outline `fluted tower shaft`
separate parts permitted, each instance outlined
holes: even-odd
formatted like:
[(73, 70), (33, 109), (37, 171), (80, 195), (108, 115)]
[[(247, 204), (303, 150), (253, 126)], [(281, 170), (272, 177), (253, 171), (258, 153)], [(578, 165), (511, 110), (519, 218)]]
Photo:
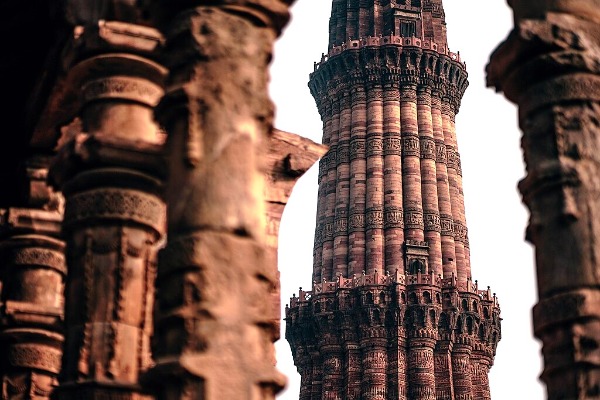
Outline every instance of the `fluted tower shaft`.
[(301, 399), (463, 399), (490, 398), (487, 376), (500, 338), (500, 311), (496, 296), (472, 283), (460, 160), (456, 135), (455, 119), (463, 93), (468, 86), (466, 69), (458, 54), (448, 51), (445, 18), (441, 0), (333, 0), (328, 50), (310, 76), (309, 86), (323, 121), (323, 141), (330, 149), (320, 162), (312, 289), (293, 297), (286, 313), (288, 339), (302, 380)]

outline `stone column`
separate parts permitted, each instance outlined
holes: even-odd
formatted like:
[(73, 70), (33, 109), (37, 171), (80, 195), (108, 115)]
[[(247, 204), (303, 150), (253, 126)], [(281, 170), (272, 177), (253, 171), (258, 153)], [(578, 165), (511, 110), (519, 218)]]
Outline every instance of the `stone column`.
[(333, 106), (334, 111), (337, 115), (339, 134), (337, 148), (337, 160), (336, 158), (337, 172), (336, 205), (334, 223), (334, 247), (335, 269), (336, 276), (340, 274), (345, 277), (349, 277), (348, 264), (348, 253), (349, 249), (348, 230), (348, 217), (350, 193), (350, 161), (349, 156), (351, 125), (351, 110), (349, 104), (349, 97), (347, 92), (339, 92)]
[(513, 0), (509, 3), (514, 11), (515, 27), (507, 39), (494, 51), (487, 69), (488, 85), (494, 87), (519, 106), (519, 126), (523, 132), (522, 145), (527, 175), (518, 185), (530, 214), (526, 237), (535, 247), (537, 278), (538, 302), (533, 311), (534, 333), (543, 343), (544, 368), (540, 378), (546, 385), (548, 399), (596, 399), (600, 392), (600, 293), (599, 289), (600, 249), (598, 242), (600, 235), (600, 157), (597, 149), (600, 145), (598, 122), (600, 118), (600, 72), (597, 61), (600, 53), (600, 12), (597, 1), (587, 0), (533, 2)]
[(416, 85), (407, 84), (400, 87), (401, 105), (401, 111), (400, 115), (401, 123), (403, 192), (405, 236), (406, 240), (420, 241), (424, 240), (424, 231), (421, 185), (420, 157), (418, 129), (417, 100)]
[(440, 216), (441, 242), (443, 270), (443, 278), (450, 278), (456, 275), (456, 259), (453, 226), (452, 208), (450, 194), (447, 165), (447, 151), (444, 139), (442, 110), (441, 107), (441, 93), (435, 89), (432, 93), (432, 125), (434, 138), (436, 149), (436, 173), (438, 201)]
[(455, 398), (454, 393), (451, 357), (452, 349), (452, 342), (446, 338), (441, 338), (443, 339), (437, 342), (434, 354), (435, 375), (436, 393), (436, 400), (454, 400)]
[(452, 370), (454, 393), (456, 399), (465, 400), (474, 400), (473, 393), (472, 368), (470, 358), (472, 347), (470, 340), (465, 334), (460, 334), (453, 346), (451, 364), (452, 362)]
[(366, 131), (367, 117), (366, 96), (364, 87), (360, 84), (355, 84), (352, 89), (352, 118), (350, 144), (350, 177), (349, 232), (349, 269), (352, 274), (360, 274), (366, 269), (365, 258), (365, 220), (366, 180)]
[(466, 227), (464, 205), (464, 199), (462, 185), (462, 173), (460, 170), (460, 157), (458, 153), (457, 147), (455, 123), (455, 109), (451, 100), (452, 94), (447, 94), (442, 100), (442, 124), (447, 155), (447, 170), (452, 211), (456, 264), (456, 276), (459, 284), (464, 284), (470, 277), (464, 250), (464, 244), (466, 237)]
[(323, 363), (322, 393), (321, 400), (342, 400), (344, 396), (343, 378), (342, 367), (343, 363), (342, 356), (342, 349), (339, 343), (337, 343), (337, 335), (332, 335), (328, 333), (325, 333), (326, 343), (320, 346), (320, 351)]
[(422, 192), (424, 231), (424, 236), (429, 246), (429, 271), (434, 272), (436, 276), (443, 273), (442, 262), (442, 255), (440, 214), (438, 206), (436, 159), (436, 145), (434, 140), (433, 131), (432, 100), (431, 91), (427, 86), (418, 88), (417, 94), (418, 129), (419, 133), (420, 147), (421, 187)]
[(385, 272), (394, 273), (398, 270), (403, 271), (404, 255), (404, 226), (403, 203), (402, 155), (400, 117), (400, 95), (398, 82), (392, 80), (384, 85), (383, 102), (383, 136), (384, 158), (384, 217), (385, 239)]
[(208, 3), (201, 1), (179, 2), (161, 1), (149, 2), (149, 12), (166, 34), (165, 60), (170, 73), (166, 93), (157, 110), (158, 117), (168, 133), (167, 152), (169, 175), (166, 188), (168, 211), (168, 243), (159, 256), (154, 352), (156, 364), (144, 379), (159, 399), (273, 399), (285, 384), (285, 379), (272, 364), (273, 342), (280, 335), (270, 313), (272, 292), (278, 281), (275, 259), (265, 246), (264, 151), (273, 122), (273, 106), (268, 96), (268, 64), (271, 59), (273, 43), (288, 19), (288, 2), (276, 0), (218, 1)]
[(408, 398), (412, 400), (436, 400), (436, 393), (434, 359), (435, 338), (430, 338), (413, 331), (408, 343), (409, 350), (408, 367), (409, 393)]
[(68, 279), (66, 285), (66, 337), (60, 383), (57, 392), (57, 399), (101, 398), (149, 399), (139, 385), (139, 374), (151, 366), (150, 339), (153, 332), (152, 314), (157, 250), (162, 241), (166, 225), (166, 211), (162, 197), (164, 166), (162, 155), (162, 136), (153, 118), (153, 108), (161, 97), (165, 69), (150, 58), (163, 37), (154, 29), (123, 22), (100, 21), (76, 28), (79, 35), (74, 45), (74, 64), (69, 68), (68, 85), (79, 96), (81, 128), (69, 128), (59, 142), (61, 147), (50, 170), (51, 183), (63, 192), (66, 200), (62, 234), (67, 244)]
[(371, 326), (365, 326), (366, 324), (360, 327), (361, 333), (362, 373), (362, 392), (361, 399), (370, 400), (387, 400), (387, 366), (388, 362), (387, 355), (387, 339), (385, 336), (385, 328), (380, 325), (380, 321), (372, 314), (368, 317), (373, 320), (370, 322)]
[(378, 84), (368, 86), (367, 99), (366, 169), (366, 234), (365, 238), (366, 244), (366, 270), (368, 275), (376, 271), (381, 275), (384, 271), (384, 223), (383, 219), (384, 213), (384, 186), (383, 155), (383, 110), (382, 87)]
[(312, 372), (311, 395), (310, 400), (322, 400), (322, 389), (323, 363), (322, 358), (319, 352), (315, 350), (316, 351), (311, 352), (312, 368)]
[(345, 375), (344, 380), (346, 387), (345, 394), (345, 398), (349, 400), (359, 400), (361, 391), (361, 382), (362, 370), (360, 352), (360, 346), (356, 337), (355, 328), (354, 324), (352, 322), (345, 330), (345, 341), (343, 345), (345, 352)]
[(52, 191), (46, 184), (47, 170), (50, 159), (46, 156), (35, 156), (24, 161), (19, 170), (22, 188), (18, 201), (13, 207), (0, 210), (0, 355), (0, 398), (7, 399), (33, 398), (42, 400), (49, 399), (56, 384), (61, 365), (64, 326), (64, 286), (66, 271), (64, 252), (64, 242), (60, 240), (63, 201), (61, 195)]
[(472, 379), (473, 387), (473, 399), (491, 400), (490, 388), (488, 375), (491, 367), (491, 363), (492, 359), (490, 350), (488, 355), (488, 350), (480, 345), (478, 345), (473, 351), (471, 355), (471, 359), (473, 371)]
[(334, 267), (334, 222), (336, 199), (336, 190), (337, 184), (336, 179), (337, 171), (336, 167), (338, 136), (338, 130), (332, 129), (332, 106), (329, 97), (323, 100), (323, 116), (325, 123), (323, 144), (328, 145), (329, 149), (327, 156), (326, 174), (322, 183), (325, 188), (324, 210), (321, 210), (323, 217), (321, 225), (322, 229), (322, 279), (329, 281), (335, 280)]

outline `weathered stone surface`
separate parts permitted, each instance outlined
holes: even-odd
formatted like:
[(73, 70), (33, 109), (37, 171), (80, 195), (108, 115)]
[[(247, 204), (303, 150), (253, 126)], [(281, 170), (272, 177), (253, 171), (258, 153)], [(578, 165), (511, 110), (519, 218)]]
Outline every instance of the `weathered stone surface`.
[(597, 150), (598, 146), (599, 90), (599, 73), (597, 60), (600, 54), (597, 1), (559, 1), (511, 2), (515, 13), (515, 28), (504, 42), (493, 52), (488, 69), (488, 85), (494, 87), (519, 106), (519, 123), (523, 133), (522, 146), (528, 175), (518, 184), (524, 200), (531, 213), (526, 238), (535, 246), (537, 275), (538, 302), (533, 311), (534, 332), (543, 344), (544, 368), (541, 378), (546, 385), (549, 399), (596, 399), (600, 391), (597, 322), (600, 303), (595, 288), (598, 284), (598, 251), (596, 243), (600, 233), (597, 222), (600, 209), (598, 194), (600, 188)]

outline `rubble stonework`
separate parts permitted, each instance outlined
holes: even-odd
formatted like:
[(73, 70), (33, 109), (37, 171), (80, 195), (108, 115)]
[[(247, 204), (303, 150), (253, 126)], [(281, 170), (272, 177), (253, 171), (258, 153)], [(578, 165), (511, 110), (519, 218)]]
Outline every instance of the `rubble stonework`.
[(569, 399), (597, 399), (600, 393), (599, 333), (600, 303), (598, 288), (598, 262), (596, 241), (600, 235), (598, 224), (600, 209), (598, 175), (598, 131), (600, 84), (598, 64), (600, 37), (598, 1), (588, 0), (562, 1), (514, 1), (508, 1), (514, 12), (515, 27), (492, 55), (487, 70), (488, 85), (501, 92), (519, 107), (519, 125), (523, 133), (522, 146), (527, 175), (519, 184), (519, 189), (531, 215), (525, 238), (535, 246), (538, 301), (533, 310), (534, 333), (541, 340), (544, 365), (541, 380), (546, 384), (548, 400)]
[(385, 3), (335, 0), (332, 5), (328, 51), (316, 65), (308, 83), (323, 121), (323, 141), (330, 149), (320, 162), (317, 219), (314, 248), (313, 287), (292, 298), (286, 310), (287, 335), (301, 379), (300, 399), (490, 399), (490, 392), (487, 378), (501, 334), (498, 299), (490, 290), (480, 290), (472, 280), (462, 186), (462, 174), (456, 136), (455, 117), (468, 82), (465, 67), (458, 54), (448, 51), (442, 1)]

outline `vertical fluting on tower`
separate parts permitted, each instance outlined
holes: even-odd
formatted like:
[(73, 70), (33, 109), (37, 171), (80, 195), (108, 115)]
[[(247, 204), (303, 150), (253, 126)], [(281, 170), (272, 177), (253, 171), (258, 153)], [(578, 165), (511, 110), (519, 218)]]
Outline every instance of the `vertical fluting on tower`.
[(433, 134), (433, 124), (432, 101), (431, 90), (430, 86), (420, 86), (417, 96), (418, 120), (418, 125), (420, 144), (420, 168), (423, 210), (424, 232), (424, 239), (429, 245), (429, 268), (437, 275), (443, 274), (442, 261), (441, 232), (440, 217), (437, 184), (436, 159), (436, 146)]
[(301, 399), (437, 400), (474, 399), (489, 394), (487, 376), (500, 335), (499, 307), (496, 297), (471, 282), (461, 171), (456, 139), (455, 116), (467, 84), (465, 66), (458, 55), (447, 50), (444, 17), (440, 0), (417, 1), (333, 0), (328, 51), (310, 76), (309, 86), (323, 120), (324, 142), (330, 147), (320, 166), (312, 291), (301, 290), (286, 309), (286, 334), (302, 379)]
[(332, 130), (332, 109), (330, 100), (324, 103), (324, 136), (326, 136), (329, 149), (326, 160), (326, 170), (324, 188), (325, 199), (323, 212), (322, 249), (322, 274), (321, 279), (332, 280), (335, 278), (334, 271), (334, 234), (333, 229), (335, 212), (336, 190), (337, 183), (336, 182), (336, 156), (338, 136), (337, 130)]
[(436, 150), (436, 177), (438, 188), (438, 203), (440, 214), (440, 228), (442, 253), (443, 277), (449, 277), (456, 276), (456, 255), (453, 230), (452, 211), (447, 165), (447, 154), (443, 130), (443, 120), (441, 106), (441, 92), (435, 89), (432, 93), (432, 124)]
[(334, 251), (336, 262), (336, 276), (340, 273), (347, 278), (351, 273), (348, 267), (348, 260), (349, 244), (348, 229), (350, 194), (350, 177), (351, 173), (350, 158), (350, 136), (351, 138), (352, 112), (350, 106), (350, 94), (346, 91), (337, 91), (337, 100), (333, 110), (338, 112), (339, 129), (336, 156), (337, 178), (335, 221), (334, 236), (335, 234)]
[(459, 283), (463, 283), (471, 279), (471, 273), (468, 267), (469, 264), (465, 255), (465, 248), (464, 244), (467, 236), (467, 231), (465, 219), (464, 200), (462, 186), (462, 173), (460, 169), (460, 158), (457, 147), (455, 123), (455, 109), (449, 97), (442, 97), (442, 124), (447, 155), (447, 168), (450, 194), (452, 214), (455, 249), (457, 277)]
[(416, 91), (416, 85), (412, 84), (406, 84), (400, 86), (400, 102), (401, 110), (400, 114), (401, 124), (402, 156), (403, 196), (405, 231), (405, 239), (413, 241), (424, 241), (424, 230), (421, 185), (420, 152), (420, 148), (418, 132), (417, 98)]
[(366, 269), (365, 262), (365, 215), (366, 185), (366, 160), (365, 156), (366, 126), (366, 95), (362, 82), (353, 87), (351, 96), (352, 102), (352, 115), (350, 145), (350, 189), (349, 218), (349, 269), (352, 274), (360, 274)]
[(384, 202), (383, 193), (384, 189), (383, 170), (383, 97), (382, 86), (378, 83), (368, 85), (367, 103), (366, 164), (366, 248), (366, 267), (367, 273), (378, 271), (381, 275), (384, 271), (384, 223), (383, 219), (384, 211), (383, 206)]
[(387, 273), (392, 273), (401, 268), (403, 262), (404, 248), (403, 250), (404, 236), (403, 193), (403, 178), (401, 168), (402, 161), (401, 143), (399, 135), (400, 129), (400, 93), (398, 83), (392, 76), (387, 76), (391, 79), (384, 84), (383, 135), (384, 161), (384, 216), (385, 268)]

